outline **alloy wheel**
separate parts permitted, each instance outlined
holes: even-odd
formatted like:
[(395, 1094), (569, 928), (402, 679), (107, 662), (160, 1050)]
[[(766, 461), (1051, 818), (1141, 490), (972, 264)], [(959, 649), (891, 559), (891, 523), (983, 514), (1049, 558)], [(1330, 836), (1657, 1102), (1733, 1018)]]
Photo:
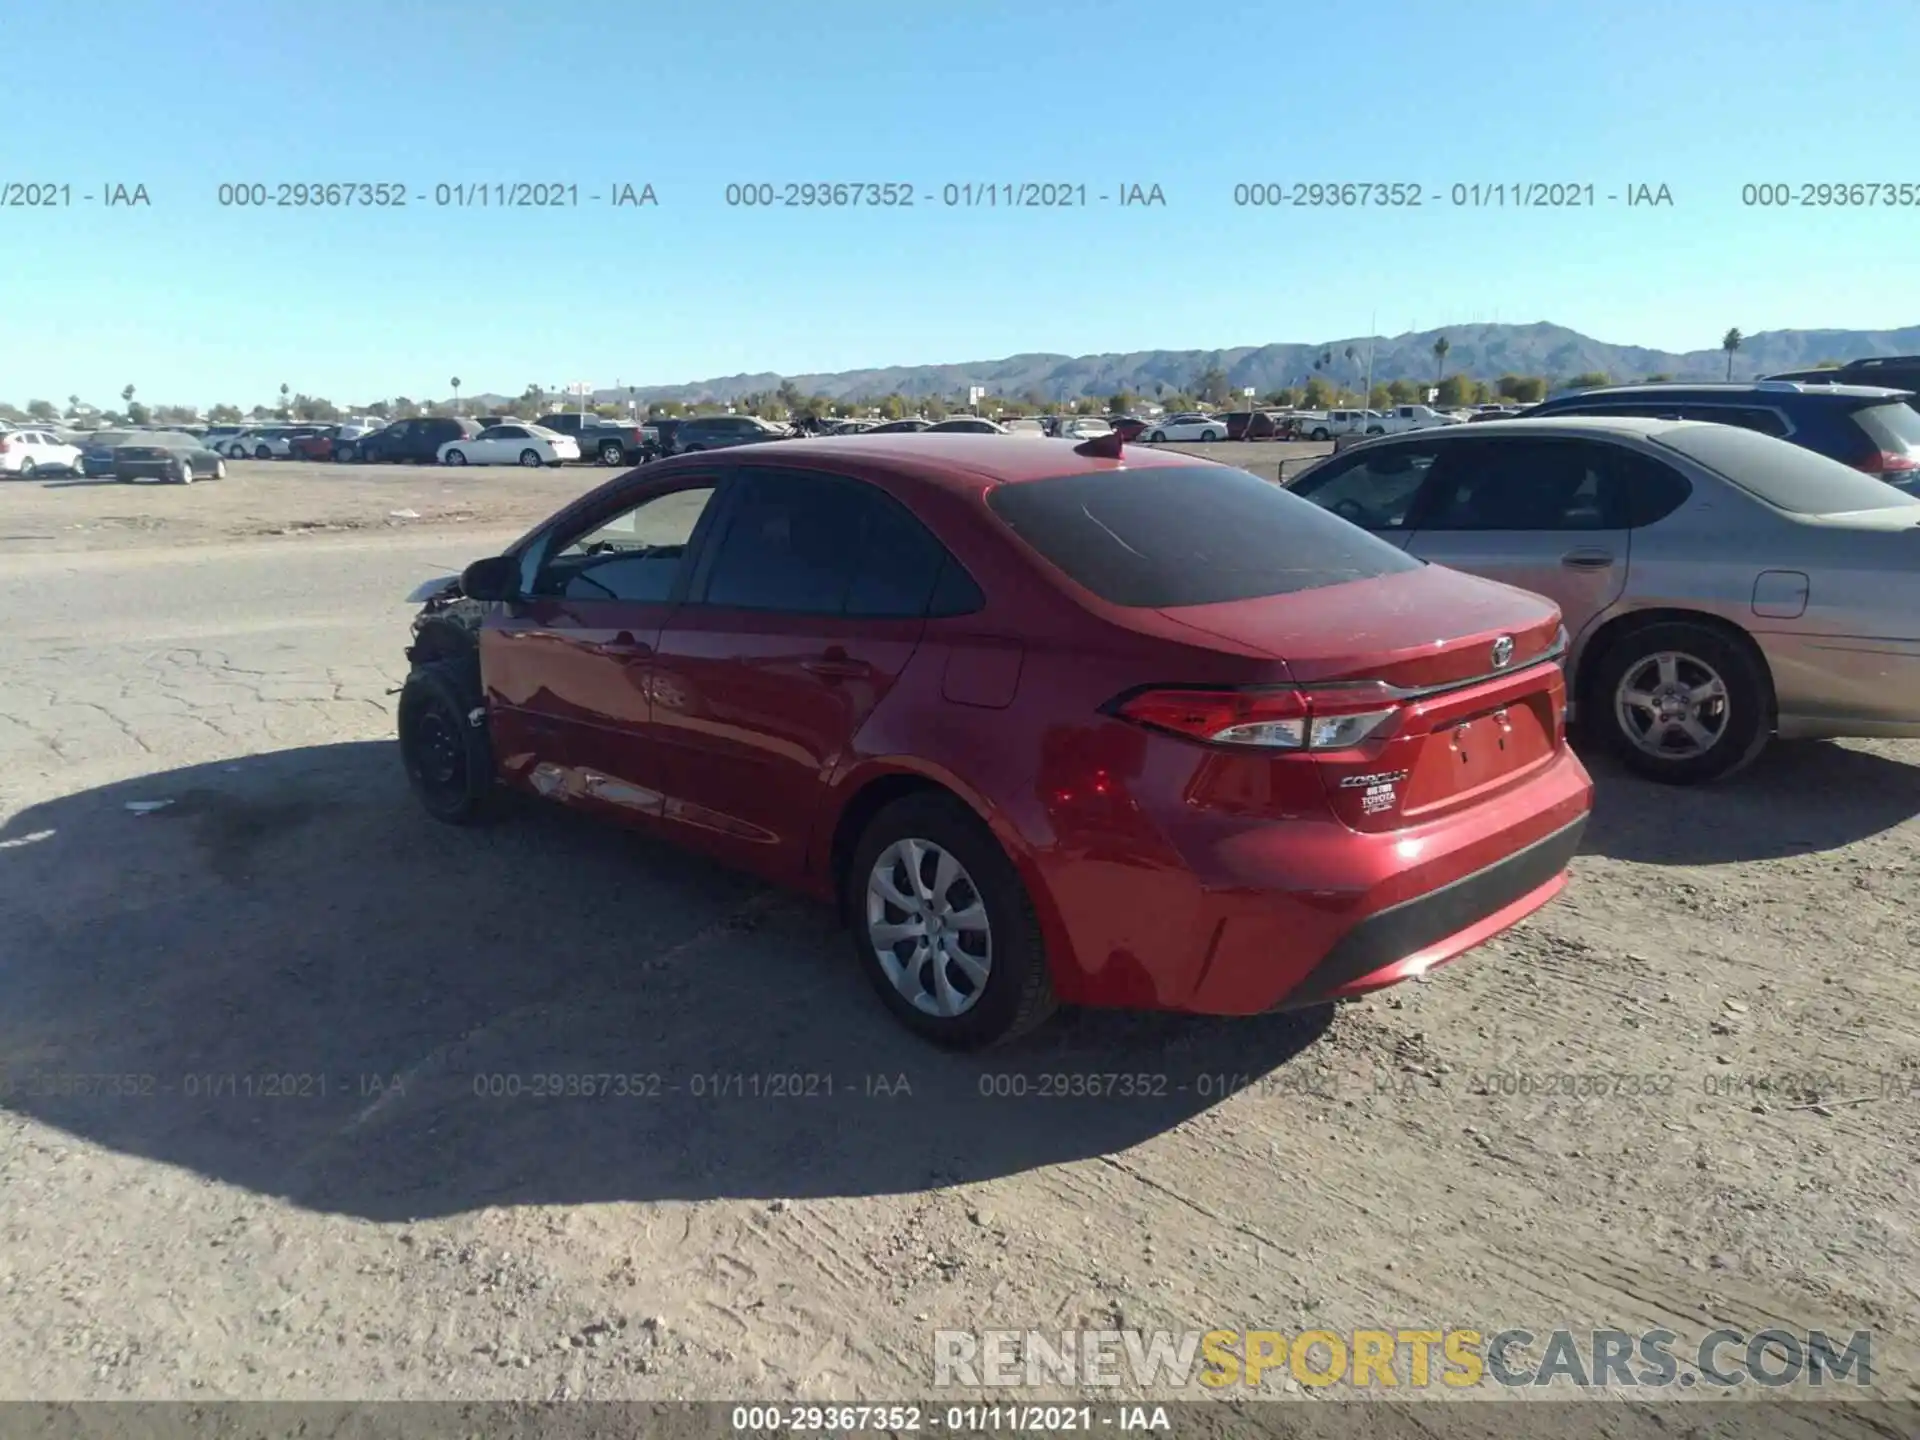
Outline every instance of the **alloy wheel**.
[(1679, 761), (1701, 756), (1718, 744), (1725, 733), (1730, 714), (1728, 686), (1714, 668), (1698, 658), (1682, 652), (1664, 651), (1648, 654), (1628, 668), (1616, 688), (1614, 699), (1616, 718), (1621, 731), (1636, 748), (1661, 760)]
[(867, 882), (866, 919), (868, 939), (888, 979), (903, 998), (926, 1014), (949, 1019), (969, 1011), (983, 995), (992, 965), (992, 932), (984, 900), (959, 858), (933, 841), (905, 837), (888, 846), (875, 860)]

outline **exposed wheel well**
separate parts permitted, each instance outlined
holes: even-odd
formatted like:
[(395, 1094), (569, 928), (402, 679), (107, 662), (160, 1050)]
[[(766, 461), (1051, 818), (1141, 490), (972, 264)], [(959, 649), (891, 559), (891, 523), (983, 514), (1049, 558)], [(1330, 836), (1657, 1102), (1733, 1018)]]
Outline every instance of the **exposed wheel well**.
[(846, 872), (861, 837), (872, 818), (888, 805), (911, 794), (928, 793), (959, 799), (950, 789), (926, 777), (912, 774), (891, 774), (878, 777), (864, 785), (845, 806), (837, 822), (829, 851), (829, 874), (837, 907), (843, 905), (846, 886)]
[(426, 621), (417, 631), (412, 645), (408, 647), (407, 656), (411, 663), (418, 665), (446, 659), (477, 659), (477, 644), (474, 635), (467, 627), (453, 620), (440, 619)]
[(1573, 695), (1583, 715), (1588, 709), (1591, 699), (1590, 690), (1608, 651), (1622, 639), (1650, 625), (1675, 622), (1694, 624), (1713, 631), (1729, 639), (1747, 652), (1767, 686), (1769, 708), (1774, 704), (1773, 677), (1764, 653), (1748, 633), (1738, 625), (1717, 616), (1683, 609), (1667, 608), (1634, 611), (1608, 621), (1587, 640), (1572, 688)]

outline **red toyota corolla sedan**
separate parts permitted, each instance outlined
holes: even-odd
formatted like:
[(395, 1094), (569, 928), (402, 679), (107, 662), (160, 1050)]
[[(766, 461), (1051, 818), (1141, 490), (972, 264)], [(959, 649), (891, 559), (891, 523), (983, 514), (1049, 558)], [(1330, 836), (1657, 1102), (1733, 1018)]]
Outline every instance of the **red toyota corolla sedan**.
[(1424, 974), (1524, 917), (1560, 890), (1591, 805), (1591, 781), (1564, 741), (1561, 616), (1546, 599), (1422, 562), (1247, 471), (1118, 442), (908, 434), (808, 440), (684, 456), (617, 477), (454, 581), (424, 585), (398, 721), (407, 773), (432, 815), (464, 824), (509, 787), (611, 815), (842, 906), (862, 965), (899, 1018), (937, 1042), (971, 1048), (1032, 1027), (1059, 1002), (1240, 1015), (1320, 1004)]

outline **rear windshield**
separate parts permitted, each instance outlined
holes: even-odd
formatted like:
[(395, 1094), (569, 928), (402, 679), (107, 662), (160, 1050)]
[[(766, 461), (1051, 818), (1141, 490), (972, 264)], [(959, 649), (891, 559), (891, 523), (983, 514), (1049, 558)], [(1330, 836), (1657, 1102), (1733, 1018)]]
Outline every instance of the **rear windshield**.
[(1702, 422), (1676, 425), (1647, 437), (1708, 467), (1739, 488), (1781, 510), (1797, 514), (1833, 514), (1920, 505), (1920, 501), (1875, 478), (1802, 447), (1733, 426)]
[(1854, 412), (1853, 418), (1882, 452), (1898, 455), (1920, 455), (1920, 414), (1904, 401), (1866, 407)]
[(1243, 470), (1222, 466), (1182, 466), (1083, 473), (994, 487), (988, 505), (1013, 531), (1076, 583), (1113, 605), (1149, 608), (1194, 606), (1302, 591), (1419, 568), (1423, 563), (1327, 511)]

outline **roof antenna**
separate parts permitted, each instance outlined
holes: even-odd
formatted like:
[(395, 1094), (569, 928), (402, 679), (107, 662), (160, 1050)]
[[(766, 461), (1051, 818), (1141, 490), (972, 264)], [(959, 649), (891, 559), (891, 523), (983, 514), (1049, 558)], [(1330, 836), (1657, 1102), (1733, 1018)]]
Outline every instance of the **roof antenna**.
[(1090, 457), (1120, 459), (1123, 454), (1123, 438), (1117, 429), (1104, 434), (1094, 436), (1075, 446), (1075, 453)]

